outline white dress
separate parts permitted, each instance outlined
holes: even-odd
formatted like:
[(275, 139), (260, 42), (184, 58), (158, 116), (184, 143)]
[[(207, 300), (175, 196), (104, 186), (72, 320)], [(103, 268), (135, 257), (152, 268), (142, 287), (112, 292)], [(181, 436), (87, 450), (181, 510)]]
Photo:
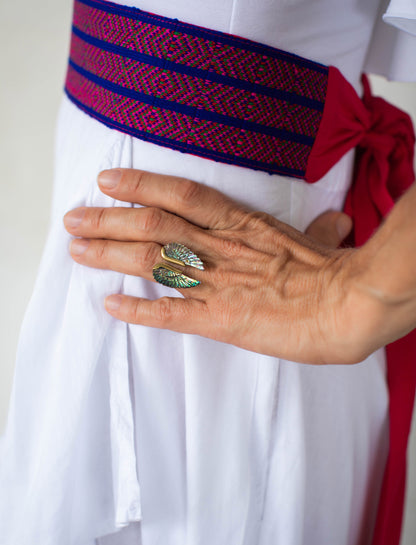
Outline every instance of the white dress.
[[(322, 180), (315, 184), (219, 163), (154, 145), (113, 130), (84, 114), (64, 95), (57, 122), (53, 207), (50, 229), (34, 291), (21, 330), (7, 430), (1, 445), (0, 545), (364, 545), (370, 542), (388, 447), (388, 400), (383, 349), (359, 365), (315, 367), (271, 358), (206, 339), (122, 323), (111, 318), (102, 307), (105, 295), (118, 292), (154, 298), (174, 291), (136, 277), (79, 266), (68, 253), (70, 237), (61, 223), (65, 212), (80, 205), (131, 206), (102, 195), (95, 181), (99, 170), (114, 167), (130, 167), (186, 177), (204, 183), (302, 230), (323, 210), (340, 208), (350, 181), (352, 153), (342, 159)], [(403, 79), (416, 79), (414, 47), (416, 38), (388, 27), (381, 19), (379, 0), (357, 2), (350, 0), (125, 0), (124, 4), (242, 36), (337, 66), (356, 88), (367, 57), (367, 67)], [(400, 63), (391, 56), (383, 59), (368, 47), (381, 39), (373, 24), (378, 20), (388, 34), (400, 35)], [(385, 17), (398, 20), (416, 18), (415, 3), (404, 0), (392, 3)], [(413, 11), (404, 18), (401, 6), (407, 4)]]

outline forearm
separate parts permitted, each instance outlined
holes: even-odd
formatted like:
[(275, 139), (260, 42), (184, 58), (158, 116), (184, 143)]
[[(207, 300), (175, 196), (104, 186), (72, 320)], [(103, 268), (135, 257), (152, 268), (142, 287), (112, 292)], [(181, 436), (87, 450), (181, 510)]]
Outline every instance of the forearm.
[(357, 261), (358, 265), (353, 284), (355, 290), (362, 296), (374, 304), (369, 306), (376, 308), (384, 325), (378, 324), (381, 329), (380, 333), (386, 336), (388, 340), (399, 337), (416, 327), (416, 184), (415, 183), (399, 201), (376, 233), (357, 253)]

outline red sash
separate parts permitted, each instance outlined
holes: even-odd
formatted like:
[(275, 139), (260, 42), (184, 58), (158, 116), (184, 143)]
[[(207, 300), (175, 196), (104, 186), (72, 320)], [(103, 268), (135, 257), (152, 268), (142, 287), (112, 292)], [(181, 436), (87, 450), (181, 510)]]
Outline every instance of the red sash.
[[(358, 146), (353, 183), (347, 196), (345, 210), (354, 220), (353, 244), (362, 245), (372, 234), (392, 208), (395, 202), (415, 180), (413, 165), (415, 137), (410, 117), (404, 112), (378, 97), (372, 96), (367, 78), (363, 76), (364, 94), (362, 102), (353, 89), (336, 69), (330, 67), (327, 96), (323, 118), (314, 147), (310, 156), (306, 176), (308, 182), (315, 182), (349, 149)], [(416, 387), (416, 329), (406, 336), (387, 346), (387, 376), (389, 391), (389, 423), (390, 441), (389, 454), (385, 471), (372, 545), (399, 545), (404, 505), (406, 474), (406, 453)]]

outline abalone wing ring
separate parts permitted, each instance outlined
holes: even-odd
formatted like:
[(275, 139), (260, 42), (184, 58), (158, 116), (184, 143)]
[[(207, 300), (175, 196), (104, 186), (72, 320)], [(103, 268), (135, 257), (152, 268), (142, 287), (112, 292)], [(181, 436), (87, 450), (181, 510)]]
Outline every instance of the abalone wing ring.
[(172, 265), (187, 266), (196, 268), (200, 270), (204, 270), (203, 262), (200, 259), (194, 252), (182, 244), (175, 242), (171, 242), (161, 248), (161, 255), (165, 262), (158, 263), (153, 268), (153, 277), (157, 282), (169, 287), (176, 288), (184, 288), (195, 287), (201, 282), (188, 276)]

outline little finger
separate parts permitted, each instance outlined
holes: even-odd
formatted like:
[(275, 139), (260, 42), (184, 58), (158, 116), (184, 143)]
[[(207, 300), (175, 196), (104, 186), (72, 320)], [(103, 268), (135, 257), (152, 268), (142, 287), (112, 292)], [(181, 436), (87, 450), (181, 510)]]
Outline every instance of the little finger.
[(118, 319), (126, 322), (175, 331), (182, 333), (198, 334), (204, 332), (206, 337), (206, 325), (208, 312), (206, 303), (200, 300), (191, 298), (167, 297), (151, 300), (118, 294), (108, 296), (105, 300), (105, 308), (111, 315)]

